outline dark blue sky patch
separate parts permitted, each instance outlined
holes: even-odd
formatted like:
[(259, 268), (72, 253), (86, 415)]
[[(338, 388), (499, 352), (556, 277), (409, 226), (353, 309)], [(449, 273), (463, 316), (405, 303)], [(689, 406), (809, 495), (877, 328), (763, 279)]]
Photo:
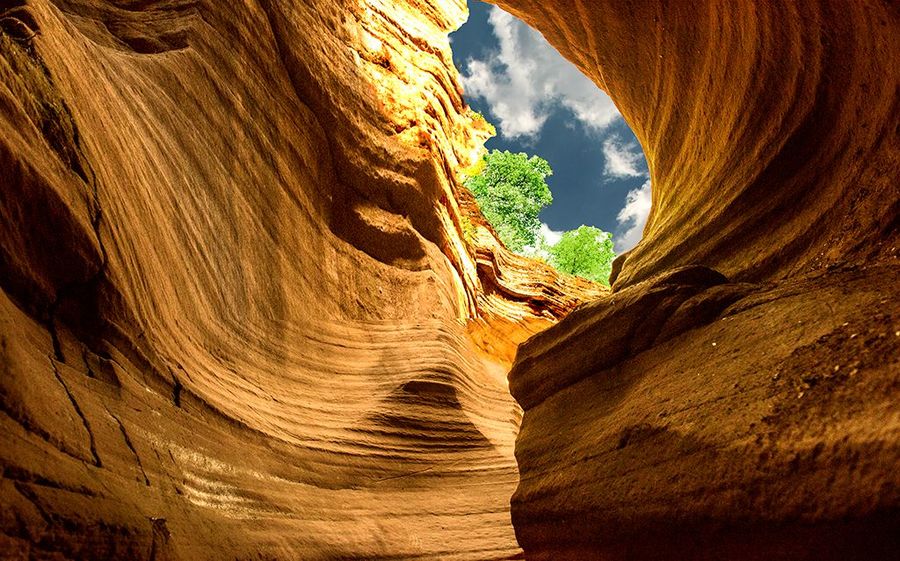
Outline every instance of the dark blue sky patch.
[[(642, 153), (634, 167), (640, 175), (622, 175), (622, 165), (617, 166), (604, 156), (604, 143), (612, 139), (617, 147), (630, 145), (639, 155), (639, 146), (632, 132), (619, 116), (602, 130), (585, 125), (572, 110), (560, 103), (546, 105), (547, 119), (536, 135), (512, 137), (502, 135), (501, 122), (487, 98), (466, 94), (466, 102), (498, 127), (498, 135), (486, 143), (486, 148), (540, 155), (549, 162), (555, 174), (547, 180), (554, 198), (553, 204), (541, 213), (541, 219), (553, 230), (570, 230), (583, 224), (596, 226), (615, 235), (620, 246), (636, 241), (640, 234), (634, 232), (634, 220), (622, 222), (616, 219), (628, 201), (629, 192), (634, 191), (632, 206), (643, 207), (639, 202), (635, 205), (637, 192), (647, 180), (645, 164)], [(496, 57), (501, 47), (489, 17), (492, 7), (482, 2), (469, 0), (470, 20), (451, 36), (455, 64), (463, 75), (467, 74), (469, 60), (494, 60), (495, 70), (507, 70)], [(543, 69), (544, 76), (553, 69)], [(544, 84), (534, 84), (542, 89)]]

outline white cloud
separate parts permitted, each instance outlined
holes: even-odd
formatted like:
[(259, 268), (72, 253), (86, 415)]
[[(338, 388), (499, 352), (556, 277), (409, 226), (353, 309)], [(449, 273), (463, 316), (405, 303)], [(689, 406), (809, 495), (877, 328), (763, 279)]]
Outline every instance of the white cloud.
[(499, 50), (490, 53), (486, 60), (469, 60), (462, 79), (467, 94), (484, 98), (499, 121), (498, 126), (501, 134), (508, 138), (536, 136), (554, 109), (561, 107), (569, 109), (588, 130), (601, 131), (621, 116), (611, 99), (573, 65), (562, 57), (540, 34), (506, 12), (494, 6), (490, 12), (489, 19), (499, 43)]
[(545, 260), (550, 260), (550, 255), (548, 249), (559, 241), (564, 233), (563, 231), (557, 231), (553, 230), (545, 223), (541, 223), (537, 236), (537, 242), (536, 246), (527, 246), (523, 248), (522, 255), (534, 258), (539, 258)]
[(541, 223), (538, 235), (544, 240), (546, 244), (551, 245), (555, 245), (561, 238), (564, 232), (562, 231), (555, 231), (551, 229), (546, 223)]
[(605, 174), (614, 178), (637, 177), (646, 176), (644, 155), (636, 143), (623, 143), (617, 136), (612, 136), (603, 141), (602, 148), (605, 159)]
[(615, 241), (615, 248), (618, 254), (632, 249), (641, 240), (643, 232), (651, 207), (651, 185), (649, 179), (638, 189), (632, 190), (627, 194), (625, 207), (619, 212), (617, 219), (622, 233), (617, 235)]
[[(462, 74), (462, 81), (467, 95), (483, 98), (487, 103), (502, 136), (527, 140), (536, 138), (552, 113), (560, 108), (570, 110), (578, 123), (597, 135), (605, 160), (604, 174), (611, 179), (644, 178), (649, 176), (640, 146), (634, 142), (625, 142), (616, 135), (599, 135), (621, 116), (609, 97), (547, 43), (541, 35), (517, 19), (496, 7), (491, 7), (489, 22), (498, 41), (499, 48), (480, 60), (470, 58)], [(628, 192), (624, 208), (617, 214), (618, 228), (614, 241), (618, 252), (628, 251), (640, 241), (650, 208), (650, 183), (648, 179), (641, 187)], [(543, 223), (539, 233), (548, 246), (558, 242), (562, 232), (555, 232)], [(537, 248), (525, 248), (535, 254), (541, 251)]]

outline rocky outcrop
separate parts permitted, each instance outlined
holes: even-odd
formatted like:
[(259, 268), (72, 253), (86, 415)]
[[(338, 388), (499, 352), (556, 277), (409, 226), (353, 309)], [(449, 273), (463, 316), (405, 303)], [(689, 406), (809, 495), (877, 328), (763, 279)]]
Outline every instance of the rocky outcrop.
[(768, 285), (732, 283), (707, 268), (679, 269), (623, 289), (611, 297), (581, 308), (522, 347), (510, 376), (512, 393), (526, 410), (515, 452), (522, 478), (512, 503), (514, 527), (528, 559), (849, 559), (892, 559), (897, 553), (898, 503), (896, 464), (900, 453), (900, 417), (895, 406), (900, 388), (900, 340), (895, 295), (900, 269), (894, 264), (844, 266)]
[(0, 3), (0, 168), (4, 172), (0, 204), (0, 326), (2, 454), (0, 549), (4, 558), (118, 559), (505, 559), (519, 554), (507, 508), (518, 477), (512, 451), (521, 411), (508, 393), (505, 375), (517, 344), (600, 291), (513, 256), (498, 245), (476, 211), (459, 206), (464, 197), (454, 173), (472, 162), (487, 134), (464, 107), (446, 35), (465, 18), (463, 2), (268, 2), (17, 0)]
[(500, 3), (530, 22), (611, 95), (643, 144), (653, 179), (653, 209), (641, 243), (617, 262), (613, 294), (583, 307), (521, 347), (510, 376), (510, 389), (525, 411), (516, 450), (521, 480), (512, 502), (513, 523), (527, 559), (894, 559), (900, 549), (900, 480), (894, 467), (900, 462), (900, 333), (898, 213), (898, 136), (900, 72), (889, 53), (898, 50), (900, 19), (889, 3), (795, 3), (539, 2), (512, 0)]

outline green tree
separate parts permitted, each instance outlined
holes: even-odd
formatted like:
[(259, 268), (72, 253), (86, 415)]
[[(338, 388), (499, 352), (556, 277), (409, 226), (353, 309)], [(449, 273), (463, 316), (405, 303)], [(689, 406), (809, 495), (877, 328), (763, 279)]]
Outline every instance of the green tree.
[(611, 235), (595, 227), (583, 225), (576, 229), (565, 232), (559, 241), (548, 249), (553, 266), (561, 272), (579, 276), (609, 286), (609, 279), (612, 263), (615, 257), (614, 246)]
[(502, 242), (513, 252), (522, 252), (525, 247), (535, 245), (540, 224), (538, 217), (540, 210), (552, 202), (552, 196), (545, 179), (553, 173), (547, 161), (537, 156), (528, 157), (526, 154), (495, 150), (483, 156), (484, 165), (478, 174), (468, 178), (464, 183), (473, 193), (485, 217), (494, 228)]

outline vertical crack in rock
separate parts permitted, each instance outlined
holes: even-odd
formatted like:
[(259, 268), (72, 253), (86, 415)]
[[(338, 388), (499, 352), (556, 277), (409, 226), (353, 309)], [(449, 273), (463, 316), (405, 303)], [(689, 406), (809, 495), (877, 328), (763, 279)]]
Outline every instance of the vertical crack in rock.
[(151, 484), (149, 479), (145, 471), (139, 455), (126, 430), (124, 425), (118, 416), (108, 412), (111, 417), (117, 422), (125, 443), (134, 456), (137, 465), (140, 470), (146, 486), (150, 486)]
[(151, 517), (150, 520), (152, 531), (152, 539), (148, 559), (150, 561), (158, 561), (159, 554), (162, 548), (166, 547), (171, 536), (166, 524), (165, 518)]
[(37, 495), (27, 483), (16, 481), (14, 483), (14, 487), (18, 492), (22, 496), (30, 502), (46, 524), (51, 524), (52, 520), (51, 516), (41, 504)]
[(172, 401), (176, 408), (181, 408), (181, 397), (182, 391), (184, 387), (178, 377), (173, 373), (171, 373), (172, 378), (173, 382), (172, 395)]
[(89, 438), (89, 445), (93, 460), (94, 465), (100, 469), (103, 465), (97, 451), (95, 437), (88, 420), (74, 396), (62, 377), (57, 367), (55, 358), (52, 356), (47, 356), (49, 361), (55, 378), (64, 390), (73, 409), (80, 419), (85, 430)]

